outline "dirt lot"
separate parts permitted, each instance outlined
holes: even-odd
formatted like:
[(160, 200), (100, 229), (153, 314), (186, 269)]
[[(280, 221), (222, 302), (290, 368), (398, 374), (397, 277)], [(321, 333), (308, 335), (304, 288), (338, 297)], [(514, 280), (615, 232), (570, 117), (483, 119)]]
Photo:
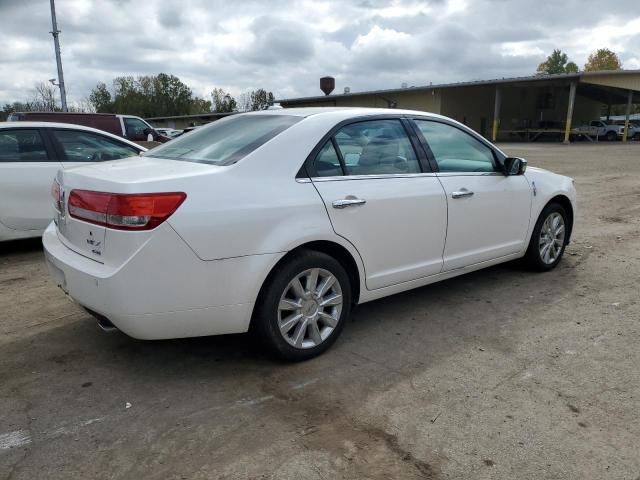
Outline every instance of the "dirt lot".
[(454, 478), (477, 479), (640, 479), (640, 313), (638, 287), (640, 272), (640, 145), (596, 145), (504, 145), (506, 152), (528, 158), (531, 164), (574, 176), (581, 199), (573, 241), (560, 267), (549, 274), (531, 274), (510, 263), (361, 306), (333, 349), (321, 358), (302, 364), (279, 364), (255, 349), (245, 335), (160, 342), (139, 342), (120, 334), (106, 334), (47, 280), (39, 241), (0, 246), (0, 479), (128, 478), (137, 479), (321, 479)]

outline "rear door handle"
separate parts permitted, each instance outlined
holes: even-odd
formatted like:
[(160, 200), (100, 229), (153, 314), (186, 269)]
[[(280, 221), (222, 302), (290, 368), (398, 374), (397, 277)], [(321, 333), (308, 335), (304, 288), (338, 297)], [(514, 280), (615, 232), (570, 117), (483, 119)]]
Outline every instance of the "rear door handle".
[(470, 197), (474, 195), (474, 192), (472, 191), (467, 190), (466, 188), (463, 188), (458, 191), (455, 191), (451, 193), (453, 199), (461, 198)]
[(343, 209), (352, 206), (358, 206), (366, 204), (366, 200), (350, 196), (344, 199), (336, 200), (332, 203), (333, 208), (339, 209)]

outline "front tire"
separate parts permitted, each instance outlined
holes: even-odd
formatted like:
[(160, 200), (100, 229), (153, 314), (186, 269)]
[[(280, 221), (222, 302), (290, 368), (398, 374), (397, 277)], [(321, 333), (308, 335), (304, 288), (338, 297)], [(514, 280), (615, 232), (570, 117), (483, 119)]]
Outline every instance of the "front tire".
[(537, 271), (547, 271), (555, 268), (562, 258), (566, 245), (566, 240), (569, 230), (568, 216), (563, 206), (557, 203), (551, 203), (544, 208), (539, 217), (533, 231), (527, 251), (524, 258), (525, 264), (530, 268)]
[(615, 141), (617, 140), (617, 136), (616, 132), (612, 131), (608, 131), (606, 135), (606, 139), (609, 141)]
[(312, 358), (326, 351), (335, 341), (341, 332), (350, 314), (352, 303), (352, 290), (348, 274), (338, 261), (332, 257), (323, 253), (314, 251), (304, 251), (279, 266), (270, 276), (260, 296), (256, 310), (255, 329), (263, 343), (280, 358), (291, 361), (300, 361)]

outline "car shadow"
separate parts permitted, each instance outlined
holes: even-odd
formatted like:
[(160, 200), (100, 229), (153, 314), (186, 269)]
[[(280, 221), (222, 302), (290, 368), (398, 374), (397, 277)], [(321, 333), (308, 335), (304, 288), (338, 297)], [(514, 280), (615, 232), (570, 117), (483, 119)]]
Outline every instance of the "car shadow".
[(42, 250), (42, 239), (40, 237), (36, 238), (7, 241), (0, 243), (0, 258), (3, 257), (13, 256), (17, 254), (37, 252)]
[[(82, 319), (21, 338), (16, 337), (5, 345), (5, 371), (0, 373), (0, 378), (10, 376), (11, 365), (43, 372), (64, 364), (76, 371), (107, 367), (118, 376), (140, 375), (160, 381), (188, 376), (196, 380), (213, 380), (219, 374), (226, 377), (229, 371), (242, 371), (262, 375), (279, 368), (300, 369), (294, 365), (317, 365), (323, 368), (327, 365), (342, 362), (353, 355), (365, 358), (375, 356), (377, 362), (395, 363), (399, 354), (409, 360), (428, 361), (452, 346), (456, 338), (466, 338), (471, 330), (486, 343), (491, 343), (493, 332), (500, 330), (497, 322), (531, 306), (531, 292), (536, 292), (541, 302), (549, 303), (566, 294), (566, 286), (574, 283), (571, 265), (563, 265), (554, 272), (545, 274), (525, 272), (517, 263), (507, 263), (364, 304), (356, 308), (353, 317), (334, 346), (320, 358), (300, 364), (288, 364), (272, 357), (251, 334), (243, 334), (156, 341), (142, 341), (133, 339), (120, 332), (105, 333), (98, 329), (93, 318), (88, 315)], [(496, 349), (509, 349), (509, 339), (495, 339)], [(36, 249), (32, 241), (13, 247), (18, 251)], [(32, 355), (35, 348), (39, 355)]]

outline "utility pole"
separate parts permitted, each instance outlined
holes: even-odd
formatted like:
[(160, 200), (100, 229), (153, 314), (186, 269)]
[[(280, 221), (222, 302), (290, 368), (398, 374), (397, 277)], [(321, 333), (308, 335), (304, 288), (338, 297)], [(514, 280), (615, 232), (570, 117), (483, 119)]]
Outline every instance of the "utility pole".
[(60, 90), (62, 111), (67, 113), (66, 91), (64, 82), (61, 58), (59, 40), (59, 35), (60, 31), (58, 30), (57, 25), (54, 0), (50, 0), (52, 23), (52, 29), (51, 33), (54, 39), (54, 44), (58, 74), (58, 85)]

